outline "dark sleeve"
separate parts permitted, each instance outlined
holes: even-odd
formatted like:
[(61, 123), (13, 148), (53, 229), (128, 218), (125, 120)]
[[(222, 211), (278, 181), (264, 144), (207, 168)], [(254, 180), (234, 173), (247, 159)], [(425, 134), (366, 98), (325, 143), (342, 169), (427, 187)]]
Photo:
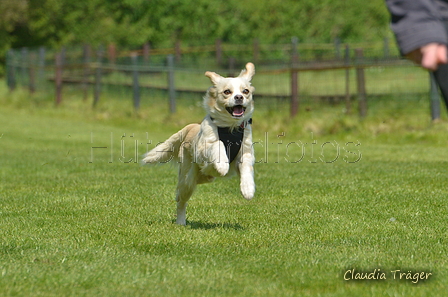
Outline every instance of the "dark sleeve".
[(396, 37), (401, 53), (406, 54), (426, 44), (436, 42), (434, 43), (447, 44), (448, 42), (447, 34), (443, 23), (446, 19), (444, 11), (444, 6), (448, 6), (446, 2), (434, 0), (386, 0), (387, 6), (391, 14), (391, 27)]

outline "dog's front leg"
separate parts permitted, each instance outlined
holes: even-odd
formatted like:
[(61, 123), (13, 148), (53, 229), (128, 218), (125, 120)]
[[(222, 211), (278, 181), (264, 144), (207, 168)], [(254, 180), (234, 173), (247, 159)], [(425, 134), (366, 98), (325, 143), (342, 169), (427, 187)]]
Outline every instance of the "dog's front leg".
[(253, 198), (255, 193), (254, 170), (253, 166), (254, 162), (254, 157), (253, 150), (251, 147), (250, 152), (242, 153), (241, 161), (238, 165), (240, 176), (240, 187), (241, 193), (245, 199), (249, 200)]
[(218, 140), (213, 142), (209, 144), (210, 148), (208, 156), (210, 157), (209, 162), (213, 164), (213, 166), (218, 173), (219, 175), (224, 176), (228, 173), (229, 169), (229, 162), (223, 142)]

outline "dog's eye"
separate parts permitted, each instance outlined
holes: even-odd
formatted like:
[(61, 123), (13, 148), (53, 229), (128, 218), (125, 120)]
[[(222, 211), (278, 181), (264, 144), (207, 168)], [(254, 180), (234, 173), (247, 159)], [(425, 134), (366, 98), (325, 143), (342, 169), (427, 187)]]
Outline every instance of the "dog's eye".
[(226, 95), (230, 95), (232, 92), (228, 89), (226, 89), (226, 91), (225, 89), (223, 93)]
[(249, 94), (250, 91), (247, 89), (245, 89), (241, 92), (244, 92), (242, 93), (246, 95)]

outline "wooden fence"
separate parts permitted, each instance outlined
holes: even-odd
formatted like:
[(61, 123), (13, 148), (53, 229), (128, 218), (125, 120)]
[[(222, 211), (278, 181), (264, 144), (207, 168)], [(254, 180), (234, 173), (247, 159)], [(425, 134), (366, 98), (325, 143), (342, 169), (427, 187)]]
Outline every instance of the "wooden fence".
[[(232, 75), (247, 61), (254, 61), (257, 65), (257, 74), (272, 76), (286, 73), (290, 77), (289, 92), (281, 94), (265, 94), (257, 92), (257, 98), (289, 98), (291, 118), (299, 112), (301, 102), (300, 73), (337, 70), (345, 72), (345, 92), (331, 95), (332, 100), (344, 101), (346, 111), (351, 113), (353, 100), (357, 100), (358, 112), (363, 119), (367, 114), (367, 95), (365, 69), (369, 67), (410, 67), (409, 63), (392, 54), (387, 39), (383, 45), (358, 44), (354, 45), (343, 45), (337, 40), (332, 44), (302, 44), (294, 37), (290, 44), (274, 45), (262, 45), (257, 41), (250, 45), (227, 45), (218, 40), (212, 45), (183, 47), (179, 41), (172, 48), (160, 49), (152, 49), (149, 44), (145, 44), (139, 49), (118, 51), (116, 45), (110, 45), (105, 49), (100, 47), (94, 52), (90, 46), (86, 45), (80, 50), (62, 50), (55, 53), (42, 48), (32, 51), (25, 48), (18, 50), (9, 50), (7, 57), (7, 82), (10, 90), (15, 90), (20, 76), (21, 85), (26, 84), (31, 93), (35, 92), (44, 81), (54, 83), (55, 104), (59, 105), (63, 100), (63, 85), (68, 84), (75, 84), (83, 91), (85, 100), (88, 96), (89, 86), (93, 86), (93, 106), (97, 105), (101, 97), (101, 91), (105, 76), (109, 76), (113, 73), (122, 73), (132, 77), (132, 81), (109, 81), (108, 84), (125, 86), (131, 88), (134, 108), (138, 109), (140, 105), (142, 88), (152, 88), (166, 90), (168, 94), (169, 111), (176, 112), (176, 97), (179, 92), (204, 94), (205, 89), (176, 87), (175, 74), (178, 70), (187, 71), (201, 64), (201, 69), (194, 69), (202, 73), (206, 70), (219, 69), (225, 73)], [(141, 82), (141, 76), (146, 73), (166, 73), (167, 81), (163, 87)], [(356, 73), (356, 94), (350, 91), (350, 71)], [(440, 111), (433, 100), (433, 118), (440, 117)]]

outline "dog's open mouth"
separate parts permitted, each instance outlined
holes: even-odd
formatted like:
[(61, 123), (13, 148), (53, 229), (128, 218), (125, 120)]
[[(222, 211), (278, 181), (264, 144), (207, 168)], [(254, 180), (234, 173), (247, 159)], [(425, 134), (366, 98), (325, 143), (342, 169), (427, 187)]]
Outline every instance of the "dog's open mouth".
[(235, 106), (226, 108), (229, 113), (234, 117), (241, 117), (243, 116), (246, 109), (246, 108), (241, 105), (237, 105)]

